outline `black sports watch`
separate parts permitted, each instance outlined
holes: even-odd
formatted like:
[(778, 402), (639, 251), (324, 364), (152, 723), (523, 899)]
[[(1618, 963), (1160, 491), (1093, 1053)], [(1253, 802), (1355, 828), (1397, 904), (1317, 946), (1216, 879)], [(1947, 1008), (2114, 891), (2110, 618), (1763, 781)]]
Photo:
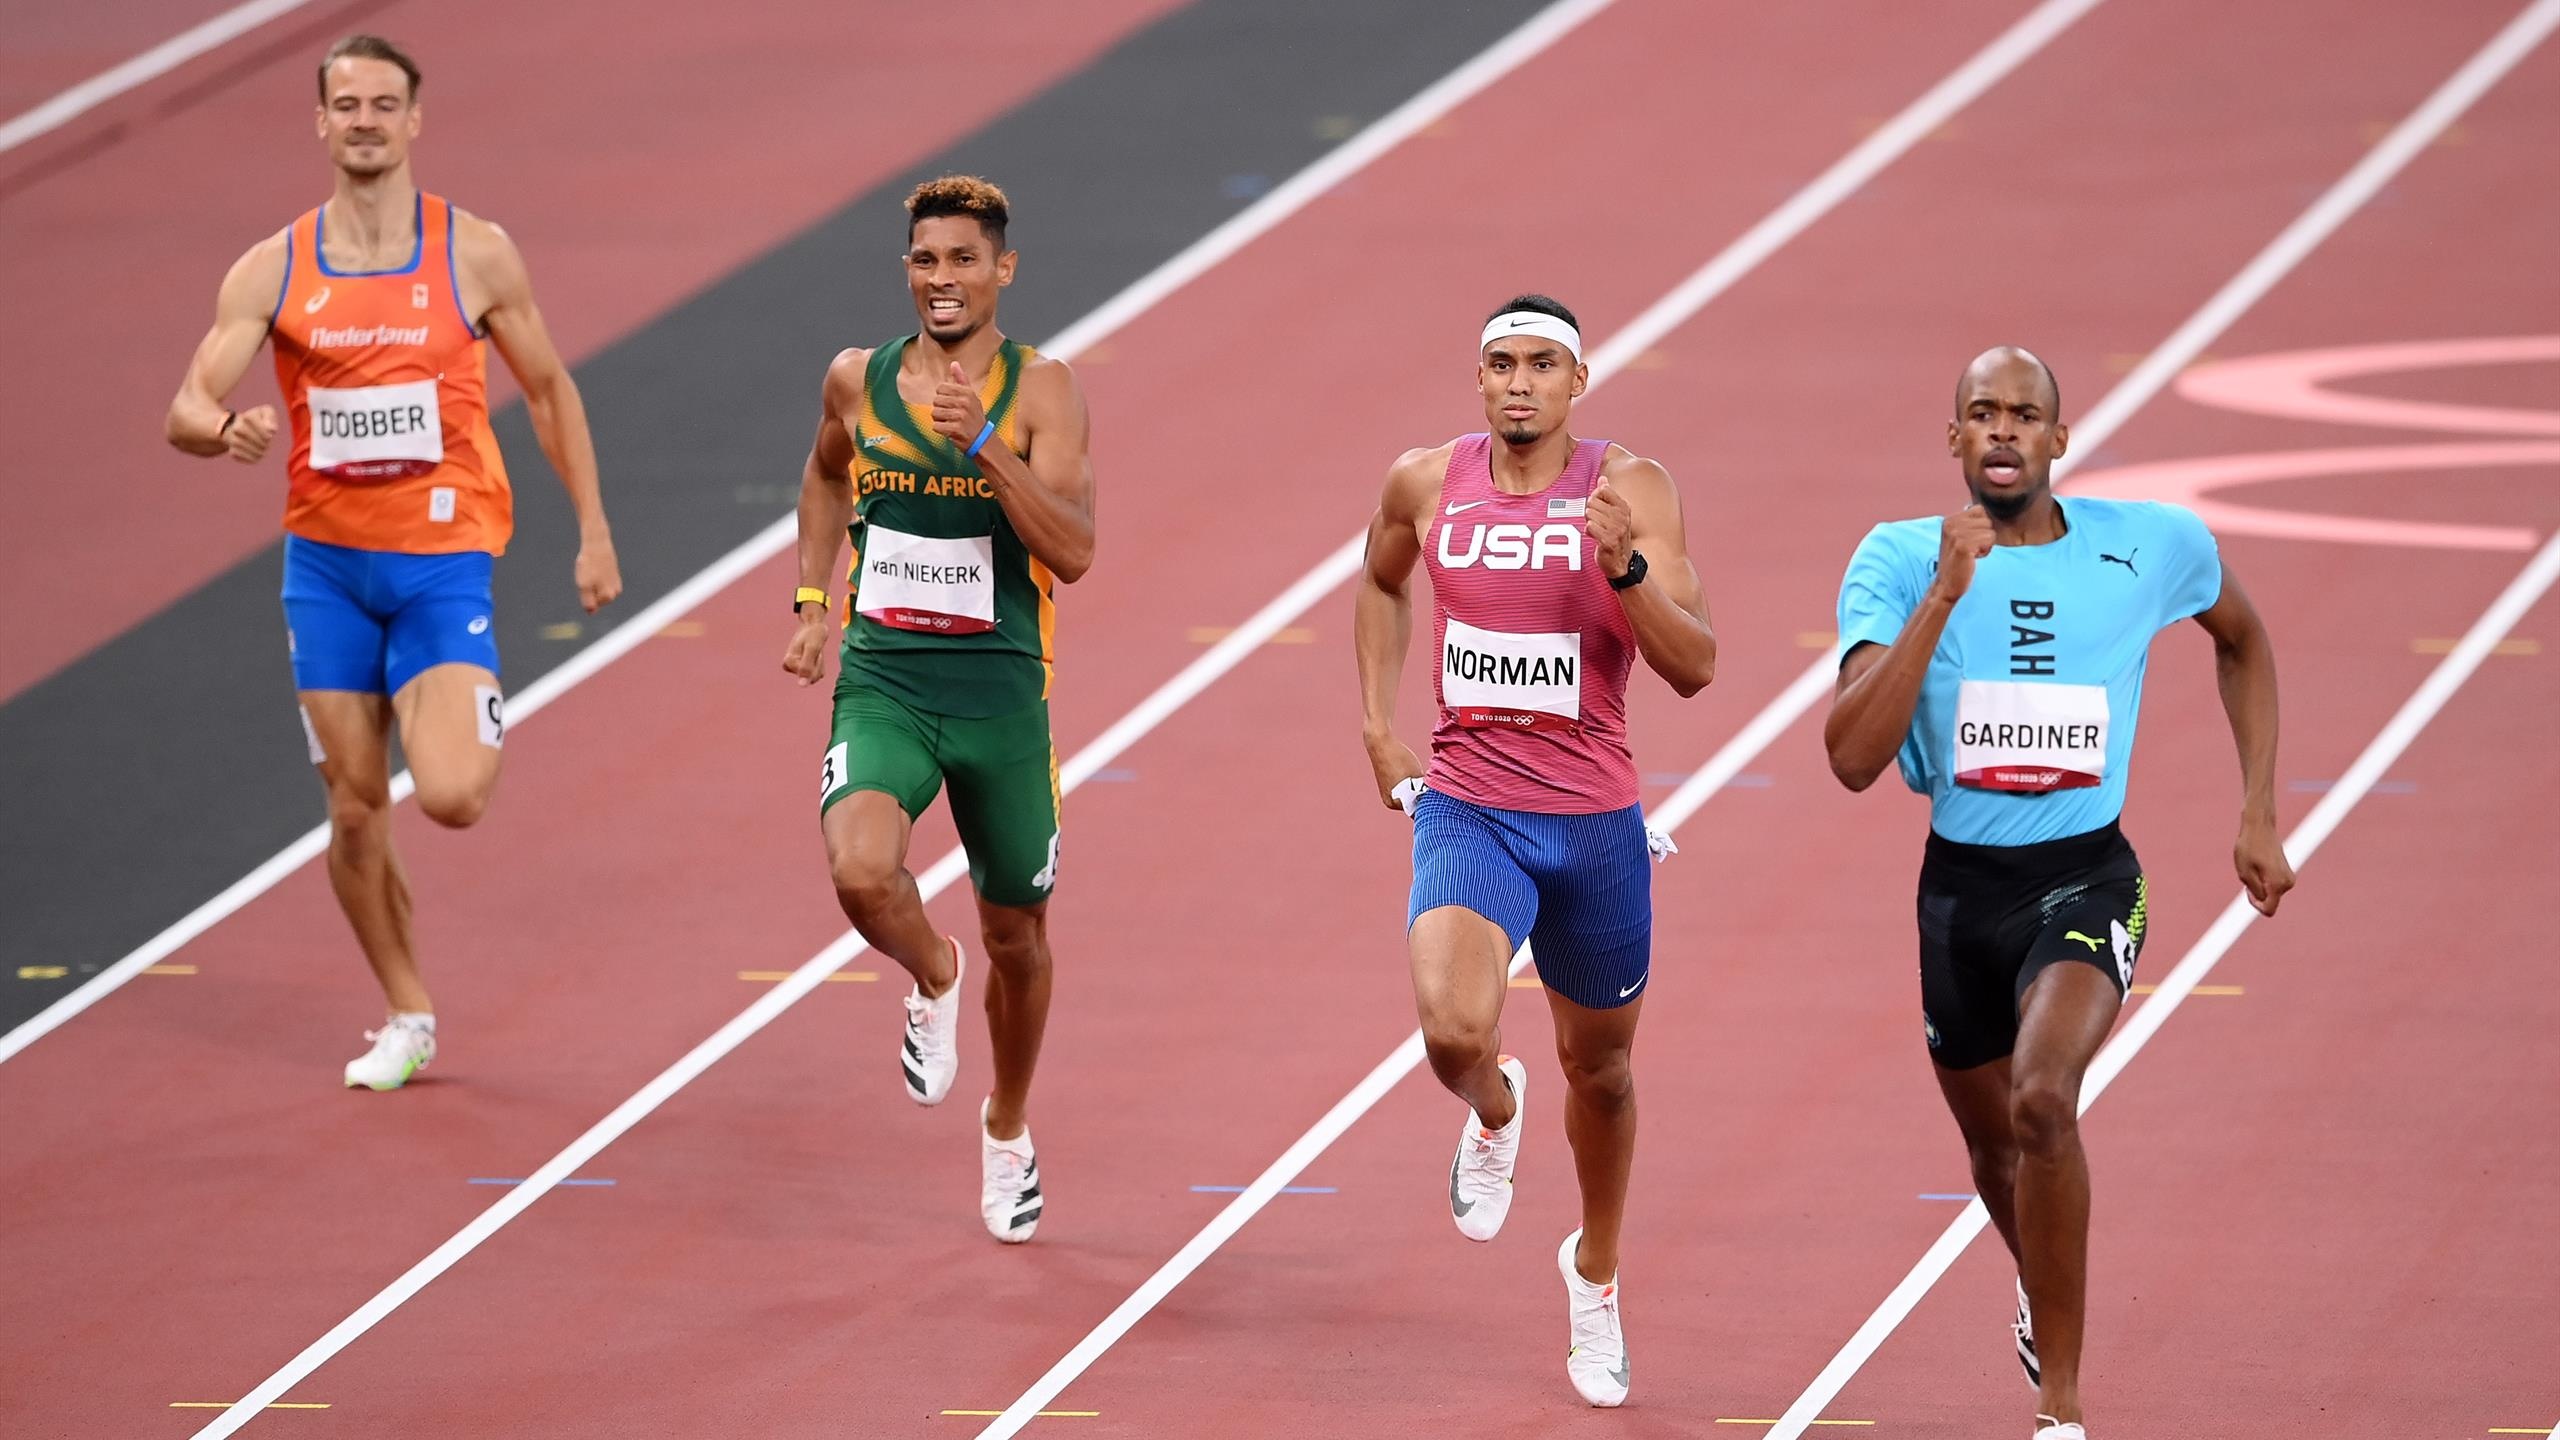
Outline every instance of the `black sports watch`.
[(1626, 590), (1640, 583), (1645, 579), (1648, 569), (1647, 561), (1640, 550), (1631, 550), (1627, 569), (1622, 576), (1609, 579), (1607, 583), (1614, 590)]

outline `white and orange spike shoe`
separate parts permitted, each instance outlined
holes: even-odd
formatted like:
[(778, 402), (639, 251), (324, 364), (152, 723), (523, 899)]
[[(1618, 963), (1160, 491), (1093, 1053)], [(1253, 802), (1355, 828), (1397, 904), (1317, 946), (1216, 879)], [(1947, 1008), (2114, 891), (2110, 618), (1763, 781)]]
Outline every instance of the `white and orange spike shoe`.
[(1462, 1132), (1450, 1176), (1450, 1208), (1454, 1223), (1465, 1237), (1479, 1242), (1491, 1240), (1503, 1224), (1512, 1200), (1513, 1181), (1525, 1110), (1525, 1068), (1516, 1057), (1502, 1056), (1498, 1066), (1511, 1091), (1516, 1109), (1510, 1123), (1498, 1130), (1486, 1126), (1471, 1108)]
[(1582, 1278), (1575, 1263), (1582, 1232), (1579, 1228), (1566, 1237), (1558, 1253), (1558, 1264), (1568, 1289), (1570, 1345), (1567, 1365), (1568, 1377), (1584, 1400), (1594, 1407), (1613, 1408), (1623, 1404), (1628, 1394), (1631, 1376), (1619, 1310), (1619, 1289), (1615, 1275), (1606, 1283), (1596, 1284)]

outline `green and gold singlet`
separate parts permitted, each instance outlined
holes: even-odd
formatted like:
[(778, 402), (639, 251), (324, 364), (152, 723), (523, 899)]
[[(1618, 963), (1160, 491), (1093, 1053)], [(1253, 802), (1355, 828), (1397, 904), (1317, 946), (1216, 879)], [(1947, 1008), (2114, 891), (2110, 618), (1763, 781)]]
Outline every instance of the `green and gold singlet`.
[[(1055, 577), (1023, 544), (966, 446), (933, 432), (929, 406), (909, 405), (898, 392), (899, 363), (912, 335), (879, 347), (867, 363), (863, 407), (854, 426), (851, 600), (842, 655), (842, 671), (917, 709), (946, 716), (982, 718), (1008, 714), (1047, 699), (1053, 667)], [(1007, 340), (994, 357), (980, 395), (996, 434), (987, 442), (1024, 452), (1018, 405), (1021, 377), (1038, 352)]]

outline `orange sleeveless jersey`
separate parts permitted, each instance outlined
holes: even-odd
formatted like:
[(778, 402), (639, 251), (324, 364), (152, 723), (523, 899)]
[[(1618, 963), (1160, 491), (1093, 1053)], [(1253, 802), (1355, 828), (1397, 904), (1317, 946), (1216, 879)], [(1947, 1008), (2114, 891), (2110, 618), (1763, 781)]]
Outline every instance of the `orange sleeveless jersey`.
[(287, 274), (270, 327), (278, 380), (289, 411), (292, 431), (285, 530), (313, 541), (362, 549), (425, 554), (503, 550), (512, 532), (512, 495), (487, 415), (483, 336), (463, 311), (453, 247), (454, 214), (447, 200), (421, 193), (417, 202), (417, 244), (406, 266), (358, 273), (332, 271), (322, 255), (326, 206), (300, 216), (289, 231)]

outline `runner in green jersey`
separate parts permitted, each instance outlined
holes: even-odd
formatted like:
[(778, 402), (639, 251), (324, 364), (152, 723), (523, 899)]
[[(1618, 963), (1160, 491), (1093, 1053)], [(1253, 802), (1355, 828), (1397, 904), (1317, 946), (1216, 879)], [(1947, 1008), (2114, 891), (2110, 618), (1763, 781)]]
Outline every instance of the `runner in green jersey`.
[(934, 933), (906, 860), (914, 820), (946, 786), (978, 898), (995, 1084), (982, 1109), (982, 1220), (999, 1241), (1029, 1240), (1042, 1213), (1041, 1186), (1027, 1125), (1027, 1099), (1050, 1003), (1051, 961), (1044, 919), (1059, 859), (1059, 772), (1046, 709), (1053, 666), (1054, 586), (1081, 578), (1093, 561), (1093, 484), (1085, 403), (1070, 368), (1004, 336), (995, 323), (999, 290), (1012, 282), (1018, 256), (1006, 248), (1007, 203), (1001, 191), (977, 177), (952, 176), (924, 183), (906, 201), (911, 227), (904, 265), (921, 330), (873, 350), (846, 349), (831, 362), (799, 504), (797, 623), (783, 666), (806, 686), (822, 681), (832, 628), (828, 584), (844, 534), (854, 545), (831, 732), (822, 765), (821, 824), (838, 899), (862, 937), (913, 975), (900, 1063), (911, 1098), (937, 1105), (953, 1086), (963, 953), (956, 939)]

